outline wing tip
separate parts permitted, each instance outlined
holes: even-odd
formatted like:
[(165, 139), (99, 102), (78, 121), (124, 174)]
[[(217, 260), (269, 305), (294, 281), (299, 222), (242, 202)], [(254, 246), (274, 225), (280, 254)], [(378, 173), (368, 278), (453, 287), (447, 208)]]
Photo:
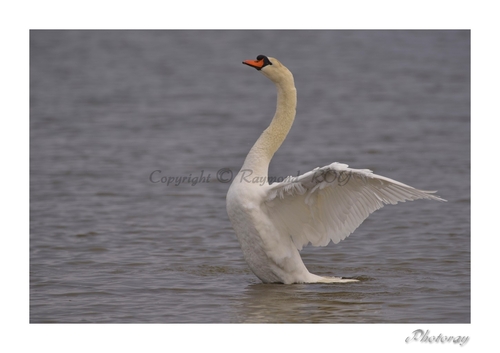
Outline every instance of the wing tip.
[(449, 202), (445, 199), (444, 199), (437, 195), (431, 195), (437, 192), (437, 190), (428, 191), (426, 190), (419, 190), (426, 194), (428, 199), (434, 200), (442, 202)]

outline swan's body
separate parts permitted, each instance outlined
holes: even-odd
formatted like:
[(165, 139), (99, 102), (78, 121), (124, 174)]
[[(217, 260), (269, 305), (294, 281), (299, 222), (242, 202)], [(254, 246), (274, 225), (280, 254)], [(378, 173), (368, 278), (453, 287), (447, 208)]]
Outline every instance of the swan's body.
[(296, 92), (292, 73), (277, 60), (260, 55), (255, 61), (249, 60), (244, 63), (258, 69), (276, 84), (278, 94), (276, 113), (270, 125), (261, 135), (249, 152), (240, 171), (234, 179), (227, 194), (227, 212), (239, 241), (246, 261), (256, 276), (265, 283), (310, 283), (349, 282), (357, 280), (331, 277), (322, 277), (310, 273), (305, 266), (299, 253), (303, 246), (309, 243), (315, 246), (325, 246), (331, 241), (338, 243), (350, 234), (374, 211), (389, 203), (393, 204), (407, 200), (424, 199), (444, 200), (431, 194), (432, 192), (419, 190), (391, 179), (376, 175), (369, 170), (350, 169), (346, 164), (334, 163), (294, 178), (290, 177), (280, 183), (269, 184), (267, 180), (269, 164), (274, 154), (285, 139), (294, 121), (296, 105)]

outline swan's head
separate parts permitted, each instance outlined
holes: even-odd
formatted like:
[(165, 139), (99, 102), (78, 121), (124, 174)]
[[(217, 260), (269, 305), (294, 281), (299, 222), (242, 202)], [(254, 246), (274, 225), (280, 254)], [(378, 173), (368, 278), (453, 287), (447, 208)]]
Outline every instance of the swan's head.
[(286, 81), (293, 80), (293, 76), (289, 70), (282, 64), (277, 59), (263, 55), (259, 55), (255, 60), (247, 60), (243, 61), (243, 63), (256, 69), (261, 72), (267, 77), (276, 83), (280, 83)]

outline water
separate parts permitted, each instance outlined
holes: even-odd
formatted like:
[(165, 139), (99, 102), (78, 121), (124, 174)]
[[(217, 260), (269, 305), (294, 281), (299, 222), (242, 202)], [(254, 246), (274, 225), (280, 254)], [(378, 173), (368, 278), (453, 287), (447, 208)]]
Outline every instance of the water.
[[(30, 40), (31, 70), (30, 169), (30, 322), (35, 323), (154, 323), (320, 322), (325, 323), (470, 323), (470, 36), (466, 31), (32, 31)], [(217, 181), (217, 172), (225, 167), (236, 174), (249, 150), (274, 113), (275, 89), (270, 81), (240, 62), (262, 54), (278, 57), (294, 73), (298, 94), (298, 110), (294, 127), (270, 166), (270, 176), (296, 175), (338, 160), (355, 168), (365, 168), (422, 189), (437, 189), (447, 203), (419, 201), (385, 207), (373, 214), (346, 241), (323, 248), (307, 248), (301, 253), (310, 271), (322, 275), (356, 277), (359, 283), (299, 285), (264, 285), (249, 271), (225, 212), (225, 197), (229, 184)], [(175, 178), (186, 178), (176, 186)]]

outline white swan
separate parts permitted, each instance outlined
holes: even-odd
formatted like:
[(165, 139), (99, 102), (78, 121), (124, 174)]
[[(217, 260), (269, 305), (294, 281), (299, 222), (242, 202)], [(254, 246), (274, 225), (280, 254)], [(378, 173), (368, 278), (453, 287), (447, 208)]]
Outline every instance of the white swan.
[(388, 178), (374, 174), (369, 169), (350, 169), (346, 164), (335, 163), (309, 172), (297, 177), (288, 177), (284, 182), (268, 184), (268, 166), (274, 154), (285, 139), (294, 121), (296, 110), (296, 92), (293, 76), (290, 71), (275, 58), (259, 55), (256, 60), (247, 60), (242, 63), (255, 68), (276, 84), (277, 90), (277, 106), (275, 115), (270, 125), (261, 135), (249, 152), (240, 171), (234, 179), (228, 191), (226, 203), (228, 215), (240, 243), (245, 260), (255, 275), (264, 283), (312, 283), (351, 282), (357, 280), (332, 277), (323, 277), (309, 273), (298, 252), (309, 242), (314, 246), (325, 246), (331, 241), (338, 243), (354, 231), (371, 213), (387, 204), (395, 204), (406, 200), (425, 199), (446, 201), (438, 197), (431, 195), (432, 191), (422, 191)]

